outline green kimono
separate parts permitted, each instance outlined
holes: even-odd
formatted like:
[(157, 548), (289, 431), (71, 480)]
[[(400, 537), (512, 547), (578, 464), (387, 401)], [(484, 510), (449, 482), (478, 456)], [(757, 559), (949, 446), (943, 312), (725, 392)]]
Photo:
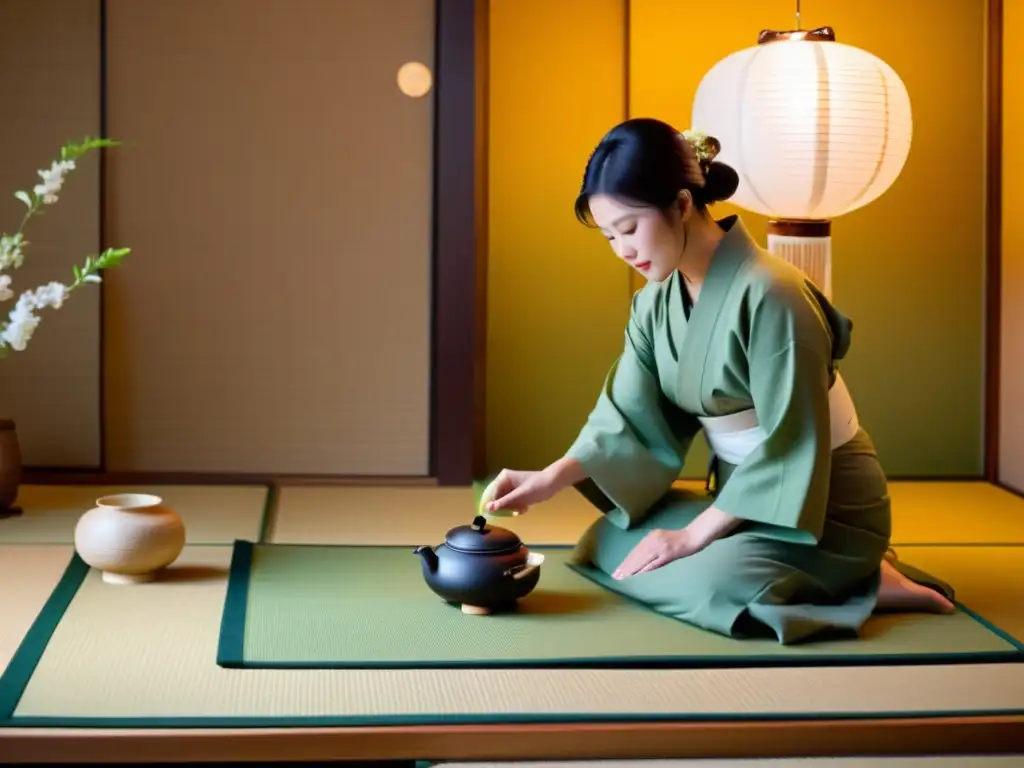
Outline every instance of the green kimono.
[[(631, 597), (657, 611), (709, 630), (734, 637), (773, 636), (783, 643), (856, 634), (876, 607), (881, 561), (887, 557), (907, 576), (953, 596), (948, 586), (893, 559), (889, 549), (891, 521), (887, 482), (870, 438), (855, 422), (852, 437), (833, 449), (830, 398), (837, 365), (849, 350), (851, 325), (795, 267), (758, 247), (735, 215), (719, 223), (727, 231), (710, 264), (697, 303), (692, 305), (679, 272), (662, 283), (650, 283), (635, 295), (622, 353), (609, 374), (594, 410), (567, 454), (580, 462), (589, 477), (578, 489), (605, 513), (581, 537), (573, 554), (576, 567), (608, 588)], [(694, 494), (672, 488), (703, 419), (754, 410), (763, 439), (737, 464), (713, 455), (711, 494)], [(698, 553), (617, 582), (609, 576), (648, 532), (655, 529), (681, 529), (711, 504), (745, 522)]]

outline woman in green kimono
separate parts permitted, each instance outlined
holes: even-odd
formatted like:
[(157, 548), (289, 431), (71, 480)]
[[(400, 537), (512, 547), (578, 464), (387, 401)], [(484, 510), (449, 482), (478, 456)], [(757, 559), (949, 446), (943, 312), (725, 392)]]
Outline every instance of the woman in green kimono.
[[(783, 643), (856, 634), (874, 610), (953, 612), (951, 587), (898, 560), (890, 548), (891, 516), (886, 477), (835, 364), (848, 353), (852, 325), (797, 268), (757, 246), (737, 216), (715, 221), (707, 205), (730, 198), (739, 184), (736, 172), (714, 159), (718, 142), (704, 136), (683, 136), (665, 122), (636, 118), (619, 125), (603, 138), (589, 159), (576, 208), (577, 218), (600, 229), (618, 257), (647, 278), (647, 285), (634, 296), (622, 353), (611, 369), (589, 419), (564, 457), (541, 471), (504, 470), (492, 485), (485, 510), (495, 514), (521, 513), (573, 485), (605, 513), (582, 535), (574, 554), (575, 564), (597, 581), (664, 614), (729, 637), (773, 636)], [(702, 429), (713, 454), (708, 494), (693, 494), (674, 488), (690, 445)]]

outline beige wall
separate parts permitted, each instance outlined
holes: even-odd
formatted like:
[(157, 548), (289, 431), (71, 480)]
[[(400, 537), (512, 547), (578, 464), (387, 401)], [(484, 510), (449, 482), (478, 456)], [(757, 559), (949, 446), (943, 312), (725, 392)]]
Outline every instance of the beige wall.
[(324, 0), (109, 0), (109, 134), (130, 144), (111, 155), (106, 213), (109, 243), (135, 249), (123, 268), (108, 278), (105, 318), (109, 470), (140, 470), (420, 475), (428, 473), (429, 410), (432, 98), (411, 99), (398, 92), (394, 78), (401, 63), (414, 59), (433, 64), (433, 0), (352, 1)]
[[(19, 290), (71, 275), (72, 264), (99, 250), (101, 216), (105, 217), (107, 244), (133, 248), (122, 269), (107, 274), (102, 332), (105, 344), (107, 470), (424, 475), (429, 468), (433, 95), (413, 100), (397, 91), (396, 72), (409, 59), (433, 65), (433, 0), (390, 0), (380, 3), (311, 0), (109, 0), (108, 5), (108, 134), (127, 143), (110, 155), (105, 211), (100, 211), (99, 164), (92, 156), (76, 171), (58, 206), (32, 224), (30, 260), (15, 276)], [(100, 133), (100, 0), (0, 0), (0, 99), (0, 228), (15, 229), (23, 210), (10, 193), (32, 186), (65, 140)], [(16, 419), (27, 466), (97, 467), (101, 459), (100, 291), (89, 288), (57, 312), (48, 312), (27, 351), (0, 362), (0, 415)]]
[[(26, 208), (12, 196), (15, 190), (30, 190), (39, 180), (37, 170), (47, 168), (67, 140), (97, 135), (100, 129), (100, 55), (99, 2), (86, 0), (0, 0), (0, 231), (15, 232)], [(15, 418), (25, 463), (38, 466), (97, 467), (100, 461), (100, 327), (98, 290), (90, 288), (78, 292), (59, 310), (47, 310), (25, 352), (11, 352), (0, 364), (0, 416)], [(25, 234), (31, 242), (23, 268), (10, 273), (17, 293), (53, 280), (71, 282), (73, 265), (96, 253), (99, 245), (99, 165), (96, 157), (86, 157), (70, 177), (58, 203), (30, 222)], [(0, 311), (5, 317), (16, 301), (0, 303)]]
[(1003, 120), (1002, 297), (1000, 412), (1000, 481), (1024, 492), (1024, 215), (1024, 85), (1024, 3), (1011, 0), (1004, 2)]

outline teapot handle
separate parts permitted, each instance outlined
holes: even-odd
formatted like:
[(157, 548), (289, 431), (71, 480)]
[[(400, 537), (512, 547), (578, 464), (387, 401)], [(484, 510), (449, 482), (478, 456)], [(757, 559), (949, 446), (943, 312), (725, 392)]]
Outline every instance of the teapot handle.
[(540, 564), (536, 563), (532, 564), (523, 564), (514, 566), (504, 572), (504, 576), (510, 576), (514, 579), (517, 580), (525, 578), (540, 568)]

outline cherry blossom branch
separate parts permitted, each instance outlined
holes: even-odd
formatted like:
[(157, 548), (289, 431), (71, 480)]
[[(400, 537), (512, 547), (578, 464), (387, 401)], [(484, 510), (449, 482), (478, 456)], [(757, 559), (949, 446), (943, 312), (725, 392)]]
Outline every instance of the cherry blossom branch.
[[(86, 137), (82, 142), (69, 142), (61, 147), (59, 159), (55, 160), (48, 169), (37, 171), (41, 181), (35, 185), (31, 193), (19, 190), (13, 195), (26, 205), (27, 210), (14, 235), (0, 234), (0, 301), (7, 301), (15, 296), (11, 288), (11, 277), (4, 271), (20, 268), (24, 261), (25, 250), (29, 243), (24, 236), (25, 228), (31, 217), (44, 214), (43, 207), (56, 204), (68, 174), (75, 169), (78, 158), (93, 150), (118, 146), (120, 142), (108, 139)], [(74, 281), (69, 285), (56, 281), (22, 293), (5, 322), (0, 323), (0, 357), (6, 356), (8, 349), (23, 351), (41, 320), (36, 311), (46, 308), (59, 309), (72, 291), (84, 284), (102, 282), (98, 272), (120, 265), (122, 258), (131, 251), (127, 248), (108, 248), (102, 254), (87, 256), (83, 266), (73, 265)]]

